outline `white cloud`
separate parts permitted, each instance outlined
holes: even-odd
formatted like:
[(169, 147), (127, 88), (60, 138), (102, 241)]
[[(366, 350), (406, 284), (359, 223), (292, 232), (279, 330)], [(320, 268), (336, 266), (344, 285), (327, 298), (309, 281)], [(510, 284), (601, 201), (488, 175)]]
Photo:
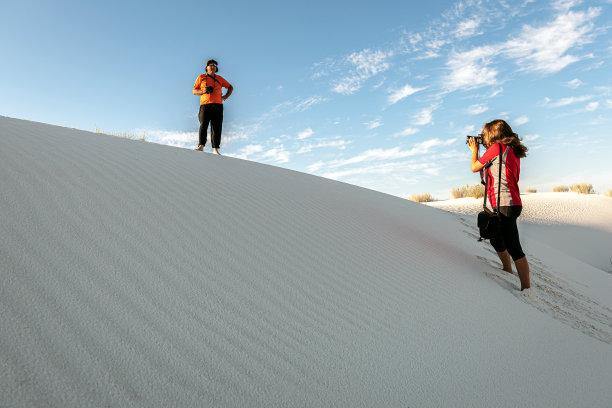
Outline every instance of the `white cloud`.
[(382, 126), (382, 121), (381, 123), (379, 119), (375, 119), (377, 120), (372, 120), (374, 121), (364, 123), (364, 124), (367, 128), (367, 129), (371, 130), (379, 127)]
[(307, 138), (313, 135), (314, 133), (314, 131), (310, 128), (308, 128), (298, 134), (297, 139), (298, 140), (302, 140)]
[(402, 137), (411, 135), (415, 134), (419, 132), (419, 128), (409, 127), (393, 135), (396, 137)]
[(142, 134), (144, 134), (146, 139), (152, 142), (167, 145), (181, 147), (197, 144), (198, 140), (198, 132), (192, 132), (169, 131), (161, 130), (155, 130), (137, 129), (134, 134), (138, 137)]
[(287, 163), (290, 159), (291, 153), (285, 150), (283, 146), (279, 146), (281, 147), (271, 149), (260, 155), (261, 159), (264, 161), (268, 160), (277, 163)]
[(384, 149), (380, 148), (368, 150), (358, 155), (348, 159), (342, 160), (334, 160), (326, 163), (318, 162), (308, 168), (309, 171), (318, 171), (324, 168), (333, 169), (367, 162), (396, 160), (429, 153), (433, 148), (438, 147), (447, 146), (456, 142), (456, 138), (443, 141), (437, 138), (424, 141), (416, 144), (410, 150), (403, 150), (399, 147)]
[(448, 91), (452, 91), (460, 89), (471, 89), (488, 85), (494, 85), (498, 84), (497, 77), (498, 71), (489, 67), (493, 58), (500, 51), (496, 48), (491, 46), (481, 46), (465, 52), (454, 52), (446, 64), (451, 73), (443, 80), (444, 85)]
[(437, 109), (437, 108), (436, 104), (431, 106), (423, 109), (418, 113), (414, 116), (413, 124), (419, 126), (424, 126), (429, 124), (433, 122), (433, 111)]
[(582, 0), (557, 0), (552, 3), (553, 8), (562, 11), (566, 11), (582, 3)]
[(599, 107), (599, 102), (590, 102), (584, 109), (585, 111), (590, 112), (597, 110)]
[(477, 105), (472, 105), (469, 107), (467, 109), (468, 114), (475, 115), (477, 115), (485, 112), (489, 109), (488, 108), (486, 105), (480, 104), (475, 104)]
[(387, 60), (393, 55), (393, 52), (385, 52), (380, 50), (372, 51), (368, 48), (360, 52), (356, 52), (351, 54), (345, 58), (345, 62), (349, 65), (349, 73), (343, 78), (332, 88), (333, 92), (350, 95), (360, 89), (364, 81), (372, 77), (389, 69), (391, 65)]
[(593, 96), (589, 95), (584, 95), (586, 96), (574, 97), (570, 97), (562, 98), (555, 102), (551, 102), (551, 98), (545, 98), (545, 105), (551, 107), (560, 107), (565, 106), (576, 103), (587, 101), (593, 98)]
[[(364, 182), (364, 176), (372, 176), (389, 175), (393, 174), (395, 178), (399, 178), (408, 172), (412, 172), (416, 171), (421, 172), (425, 172), (433, 166), (429, 163), (415, 163), (411, 161), (401, 161), (397, 162), (392, 162), (378, 163), (374, 165), (369, 165), (342, 170), (323, 173), (320, 176), (337, 180), (346, 179), (349, 177), (359, 176), (352, 181), (352, 183)], [(377, 176), (375, 181), (372, 187), (380, 185), (380, 180)]]
[(524, 135), (526, 136), (522, 137), (523, 141), (529, 142), (537, 140), (540, 136), (539, 134), (533, 134), (531, 135)]
[(467, 51), (451, 53), (446, 65), (450, 73), (443, 79), (443, 85), (449, 92), (461, 89), (467, 90), (489, 85), (495, 85), (501, 83), (498, 79), (499, 72), (493, 64), (501, 64), (498, 60), (503, 57), (513, 60), (524, 71), (532, 71), (550, 74), (561, 70), (571, 64), (586, 58), (593, 58), (589, 54), (580, 56), (569, 54), (570, 50), (584, 45), (591, 42), (594, 35), (594, 19), (601, 14), (601, 8), (590, 8), (586, 11), (573, 12), (569, 9), (578, 3), (571, 1), (562, 1), (557, 3), (559, 12), (554, 21), (538, 27), (528, 25), (522, 26), (522, 32), (517, 36), (506, 41), (495, 44), (477, 46)]
[(325, 162), (321, 161), (319, 161), (307, 166), (307, 171), (310, 173), (315, 173), (325, 166)]
[(469, 19), (467, 20), (461, 21), (458, 25), (457, 29), (454, 33), (457, 38), (463, 38), (473, 36), (476, 32), (477, 27), (478, 29), (480, 22), (476, 19)]
[(320, 103), (327, 101), (327, 98), (326, 98), (319, 96), (314, 96), (304, 99), (306, 100), (296, 102), (294, 107), (292, 108), (293, 112), (303, 112), (309, 109), (313, 106)]
[[(571, 48), (583, 45), (591, 41), (591, 33), (594, 25), (591, 21), (601, 13), (599, 8), (591, 8), (586, 12), (576, 12), (568, 11), (558, 15), (553, 22), (545, 26), (537, 28), (525, 25), (520, 36), (505, 43), (502, 50), (508, 57), (516, 59), (518, 64), (528, 71), (538, 71), (546, 73), (558, 72), (570, 64), (580, 60), (579, 56), (566, 54)], [(567, 1), (561, 3), (571, 3)]]
[(394, 91), (389, 95), (388, 100), (390, 104), (394, 104), (407, 97), (413, 94), (422, 90), (426, 89), (426, 87), (418, 88), (414, 88), (408, 84), (398, 90)]
[(530, 119), (526, 116), (520, 116), (514, 120), (514, 124), (518, 126), (519, 126), (528, 122), (529, 120)]
[(576, 78), (572, 80), (567, 82), (566, 85), (567, 86), (571, 88), (575, 89), (584, 84), (580, 79)]
[(253, 155), (261, 152), (265, 148), (261, 145), (258, 144), (254, 145), (248, 145), (239, 150), (239, 151), (231, 156), (235, 157), (247, 160)]
[(341, 150), (346, 149), (346, 146), (350, 144), (350, 141), (340, 140), (335, 140), (337, 141), (323, 142), (316, 144), (309, 144), (302, 147), (297, 151), (297, 154), (302, 154), (307, 153), (315, 149), (324, 148), (337, 148)]

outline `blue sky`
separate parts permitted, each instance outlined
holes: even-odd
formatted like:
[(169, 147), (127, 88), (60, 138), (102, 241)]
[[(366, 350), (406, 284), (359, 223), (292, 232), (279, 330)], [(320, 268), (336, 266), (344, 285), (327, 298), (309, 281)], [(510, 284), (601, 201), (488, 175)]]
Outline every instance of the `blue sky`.
[(0, 73), (0, 115), (84, 129), (142, 133), (155, 142), (193, 149), (197, 141), (199, 99), (190, 92), (208, 57), (219, 61), (219, 71), (235, 88), (233, 96), (226, 102), (222, 154), (305, 172), (404, 197), (427, 191), (437, 198), (449, 198), (451, 188), (480, 181), (469, 169), (470, 153), (465, 144), (465, 134), (476, 134), (485, 122), (498, 118), (506, 119), (531, 150), (522, 163), (520, 187), (548, 191), (556, 185), (590, 181), (598, 191), (612, 188), (612, 166), (608, 155), (612, 123), (612, 38), (610, 31), (612, 0), (498, 1), (324, 1), (296, 2), (266, 1), (197, 1), (157, 2), (0, 0), (0, 33), (2, 37)]

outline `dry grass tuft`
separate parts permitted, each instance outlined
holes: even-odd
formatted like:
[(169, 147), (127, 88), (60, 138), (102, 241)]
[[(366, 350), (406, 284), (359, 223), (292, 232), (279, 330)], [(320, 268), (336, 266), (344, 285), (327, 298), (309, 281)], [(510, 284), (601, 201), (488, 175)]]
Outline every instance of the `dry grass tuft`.
[(606, 190), (603, 194), (603, 195), (608, 197), (612, 197), (612, 189), (610, 189)]
[(467, 184), (464, 186), (451, 189), (451, 194), (454, 199), (467, 197), (480, 198), (484, 197), (485, 191), (485, 187), (481, 184), (477, 184), (471, 186)]
[(552, 189), (552, 192), (569, 192), (569, 187), (568, 187), (564, 185), (559, 185), (561, 186), (557, 186)]
[(593, 189), (592, 184), (586, 183), (580, 183), (578, 184), (574, 184), (569, 186), (570, 191), (575, 192), (581, 194), (591, 194), (594, 192)]
[(95, 125), (95, 133), (105, 134), (113, 136), (118, 137), (126, 138), (132, 140), (146, 141), (146, 134), (143, 132), (142, 136), (138, 136), (134, 133), (132, 133), (124, 131), (120, 133), (121, 132), (111, 131), (110, 133), (102, 130)]
[(524, 190), (527, 192), (525, 193), (535, 193), (538, 191), (535, 189), (532, 188)]
[(423, 193), (419, 194), (412, 194), (409, 200), (420, 203), (426, 202), (430, 202), (434, 201), (434, 200), (433, 196), (429, 193)]

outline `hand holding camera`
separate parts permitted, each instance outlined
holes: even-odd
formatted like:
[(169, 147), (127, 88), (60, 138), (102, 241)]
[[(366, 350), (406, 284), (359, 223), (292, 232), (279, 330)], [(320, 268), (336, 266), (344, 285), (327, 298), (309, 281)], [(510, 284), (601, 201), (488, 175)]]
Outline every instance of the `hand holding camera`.
[(482, 133), (475, 136), (470, 135), (466, 136), (466, 144), (469, 144), (470, 139), (474, 139), (474, 142), (477, 144), (484, 144), (483, 134)]

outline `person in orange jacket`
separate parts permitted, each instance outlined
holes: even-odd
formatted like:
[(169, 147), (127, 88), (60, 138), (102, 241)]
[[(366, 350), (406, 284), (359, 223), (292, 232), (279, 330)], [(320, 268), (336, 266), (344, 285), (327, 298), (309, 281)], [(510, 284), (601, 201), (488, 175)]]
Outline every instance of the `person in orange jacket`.
[[(232, 85), (225, 79), (217, 74), (218, 70), (218, 63), (213, 59), (209, 59), (206, 64), (206, 73), (198, 76), (193, 89), (193, 94), (200, 96), (200, 107), (198, 116), (200, 124), (199, 131), (199, 144), (195, 151), (203, 151), (207, 140), (207, 130), (210, 122), (211, 126), (211, 143), (214, 153), (218, 155), (221, 139), (223, 119), (223, 102), (229, 98), (233, 91)], [(225, 95), (222, 94), (222, 87), (227, 89)]]

